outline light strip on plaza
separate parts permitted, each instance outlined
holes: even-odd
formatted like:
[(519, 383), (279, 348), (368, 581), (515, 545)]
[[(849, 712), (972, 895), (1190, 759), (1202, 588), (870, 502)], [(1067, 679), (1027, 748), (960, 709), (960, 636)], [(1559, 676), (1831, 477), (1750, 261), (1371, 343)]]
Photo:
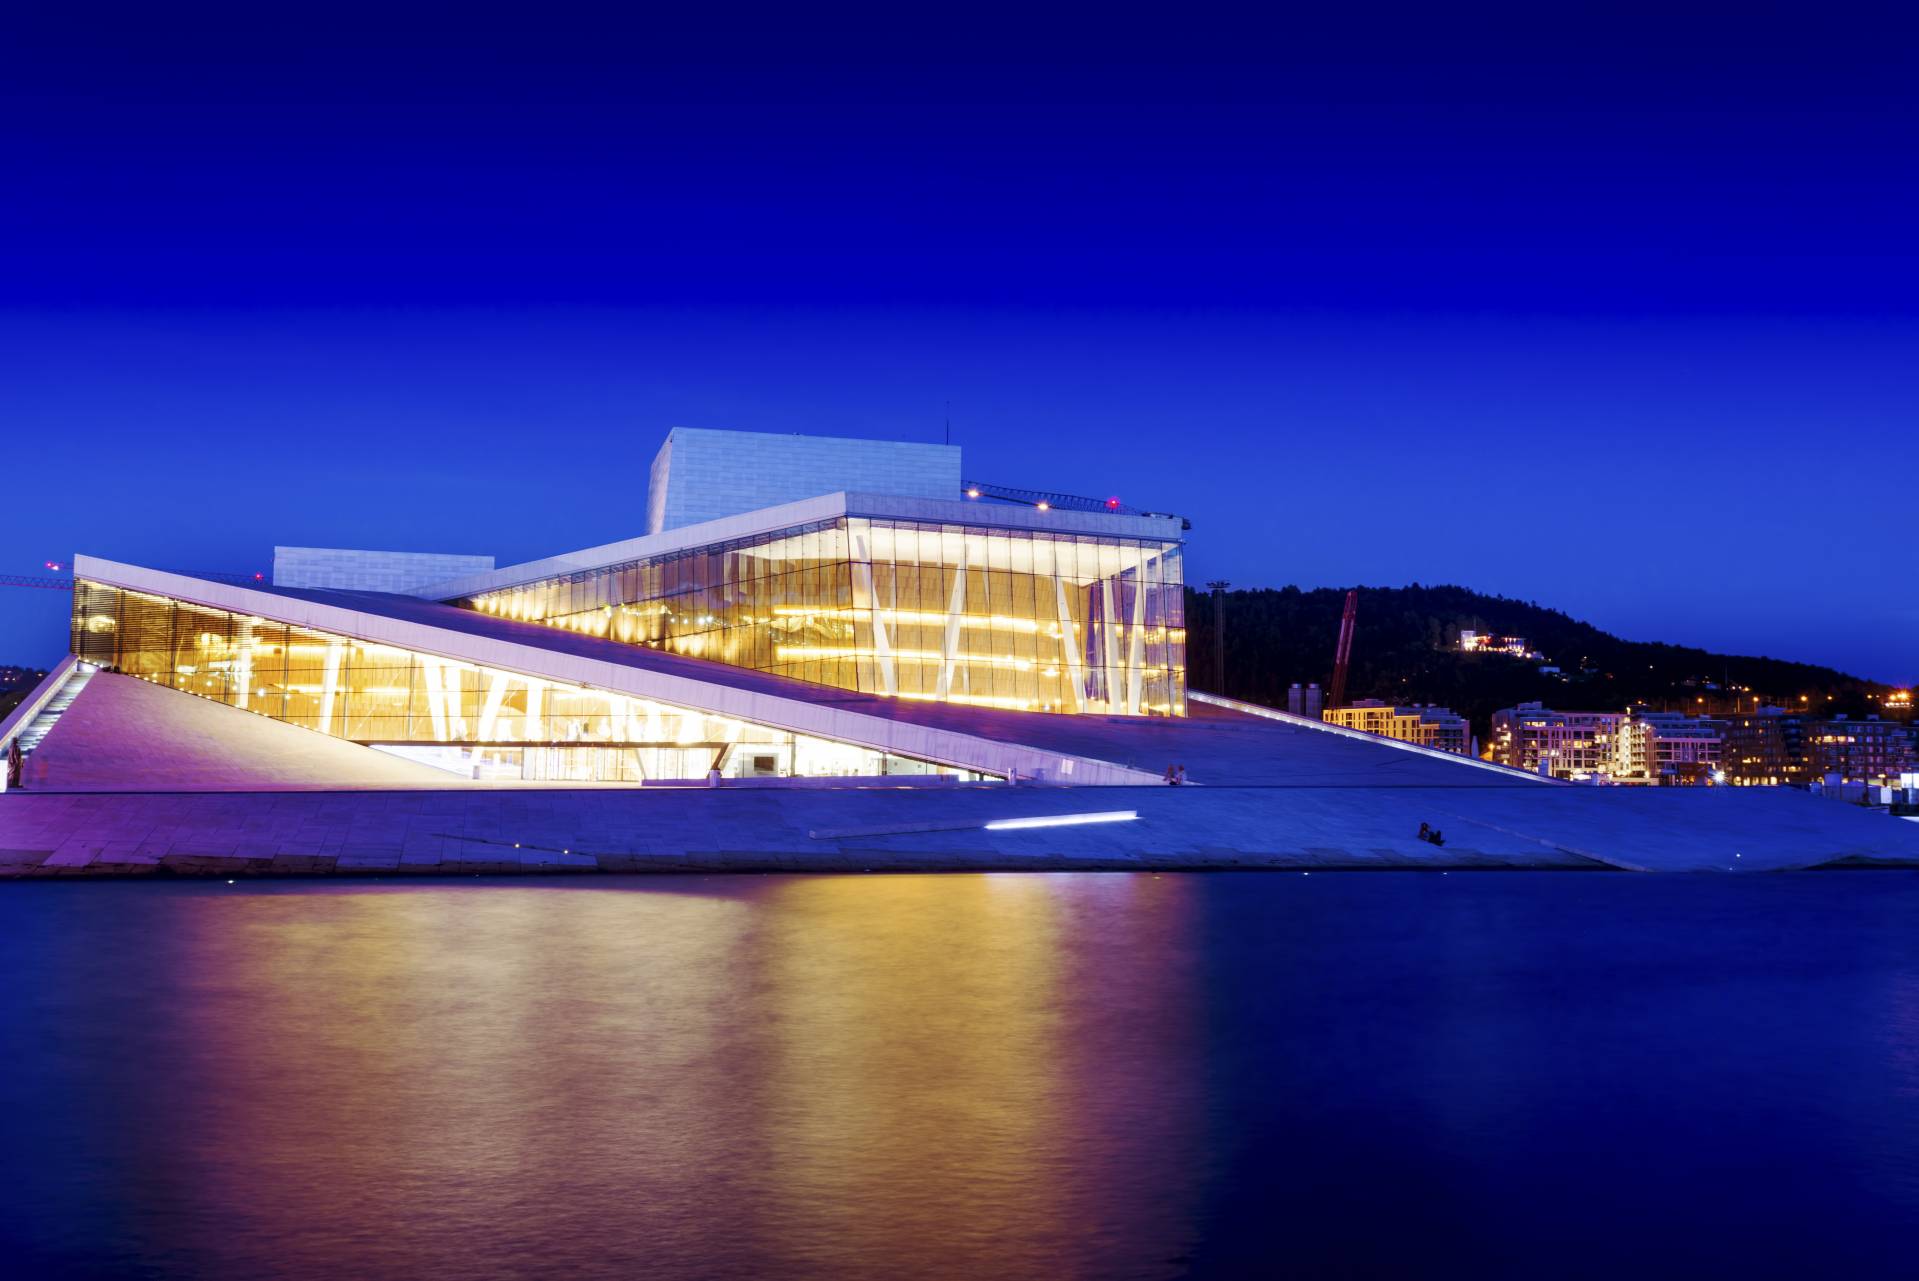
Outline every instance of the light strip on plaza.
[(1138, 820), (1138, 811), (1113, 811), (1063, 815), (1040, 816), (997, 820), (984, 824), (984, 830), (995, 831), (1059, 827), (1110, 823)]

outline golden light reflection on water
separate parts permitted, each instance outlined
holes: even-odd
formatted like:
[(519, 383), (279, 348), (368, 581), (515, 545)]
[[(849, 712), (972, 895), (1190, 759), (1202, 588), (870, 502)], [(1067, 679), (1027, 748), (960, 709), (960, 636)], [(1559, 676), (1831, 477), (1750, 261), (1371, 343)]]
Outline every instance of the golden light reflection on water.
[[(845, 879), (799, 883), (783, 891), (775, 944), (767, 954), (774, 986), (786, 995), (776, 1018), (777, 1092), (771, 1103), (773, 1193), (785, 1218), (813, 1217), (822, 1230), (813, 1249), (824, 1260), (847, 1267), (864, 1259), (894, 1257), (907, 1242), (944, 1238), (956, 1264), (971, 1258), (987, 1269), (1000, 1241), (1065, 1244), (1073, 1226), (1060, 1221), (1060, 1187), (1038, 1167), (1067, 1110), (1059, 1029), (1056, 902), (1048, 886), (1033, 882), (891, 878), (875, 882)], [(1017, 1187), (1021, 1196), (994, 1195)]]
[(187, 970), (178, 976), (178, 1014), (202, 1065), (179, 1110), (180, 1136), (164, 1157), (183, 1192), (175, 1246), (198, 1272), (229, 1275), (1166, 1276), (1190, 1241), (1203, 1136), (1190, 1056), (1196, 1031), (1191, 889), (1182, 881), (1132, 877), (898, 877), (678, 881), (673, 888), (381, 887), (347, 891), (213, 895), (180, 900)]

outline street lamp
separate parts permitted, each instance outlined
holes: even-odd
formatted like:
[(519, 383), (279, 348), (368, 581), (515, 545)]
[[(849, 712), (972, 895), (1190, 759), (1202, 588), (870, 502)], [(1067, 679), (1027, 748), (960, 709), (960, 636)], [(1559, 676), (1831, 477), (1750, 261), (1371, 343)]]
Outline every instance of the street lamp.
[(1230, 584), (1228, 580), (1211, 580), (1206, 585), (1213, 595), (1214, 609), (1214, 679), (1217, 693), (1224, 696), (1226, 692), (1223, 621), (1223, 597)]

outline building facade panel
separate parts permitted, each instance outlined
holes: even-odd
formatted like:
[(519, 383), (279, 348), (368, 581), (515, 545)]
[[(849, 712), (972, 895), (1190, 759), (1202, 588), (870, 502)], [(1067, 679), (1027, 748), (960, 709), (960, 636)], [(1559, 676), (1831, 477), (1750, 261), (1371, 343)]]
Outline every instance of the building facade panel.
[(406, 593), (455, 577), (491, 571), (495, 565), (494, 556), (278, 546), (274, 549), (273, 582), (275, 586), (305, 589), (374, 591)]
[(654, 460), (649, 475), (648, 534), (831, 493), (861, 491), (930, 499), (955, 499), (961, 492), (961, 452), (958, 447), (911, 442), (685, 428), (673, 428)]

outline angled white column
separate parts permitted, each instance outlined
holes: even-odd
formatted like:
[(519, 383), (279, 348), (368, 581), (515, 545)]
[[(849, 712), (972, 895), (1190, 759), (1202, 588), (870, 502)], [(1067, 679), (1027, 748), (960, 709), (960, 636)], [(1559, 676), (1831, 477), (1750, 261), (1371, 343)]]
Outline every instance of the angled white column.
[(1062, 575), (1054, 575), (1063, 659), (1076, 713), (1084, 712), (1086, 701), (1084, 674), (1078, 639), (1067, 596), (1065, 580)]
[(344, 650), (344, 641), (333, 640), (328, 642), (324, 658), (320, 709), (318, 723), (319, 732), (333, 734), (333, 714), (339, 687), (339, 673)]
[[(856, 593), (863, 592), (870, 615), (875, 654), (875, 664), (879, 671), (883, 694), (894, 696), (898, 694), (897, 666), (889, 643), (881, 606), (877, 596), (875, 580), (866, 535), (857, 535), (854, 539), (854, 578)], [(856, 594), (855, 607), (860, 607)]]
[(960, 554), (949, 599), (941, 656), (941, 666), (936, 689), (936, 698), (943, 700), (949, 696), (952, 688), (954, 670), (960, 642), (961, 616), (965, 606), (966, 553), (965, 541), (961, 540)]
[(1135, 592), (1127, 670), (1127, 715), (1139, 715), (1143, 689), (1145, 610), (1146, 590), (1142, 574), (1136, 574)]
[(464, 718), (465, 701), (464, 692), (466, 665), (455, 662), (447, 662), (442, 665), (442, 693), (444, 701), (448, 732), (448, 741), (463, 741), (467, 738), (468, 728)]
[(437, 659), (421, 656), (418, 660), (421, 666), (433, 734), (436, 742), (446, 742), (448, 728), (442, 683), (441, 664)]
[(1113, 587), (1113, 581), (1110, 577), (1101, 580), (1100, 584), (1102, 596), (1101, 649), (1105, 665), (1104, 677), (1102, 685), (1107, 711), (1117, 711), (1120, 698), (1119, 684), (1120, 670), (1119, 638)]
[(527, 683), (526, 711), (521, 737), (525, 742), (539, 742), (546, 738), (543, 710), (544, 683), (536, 679), (528, 678)]
[(509, 678), (504, 672), (496, 672), (492, 676), (477, 726), (476, 739), (482, 742), (493, 741), (496, 724), (507, 690)]
[(252, 666), (255, 639), (252, 620), (242, 621), (237, 656), (230, 670), (230, 677), (238, 682), (235, 704), (240, 709), (248, 709), (250, 705), (251, 686), (253, 673)]

